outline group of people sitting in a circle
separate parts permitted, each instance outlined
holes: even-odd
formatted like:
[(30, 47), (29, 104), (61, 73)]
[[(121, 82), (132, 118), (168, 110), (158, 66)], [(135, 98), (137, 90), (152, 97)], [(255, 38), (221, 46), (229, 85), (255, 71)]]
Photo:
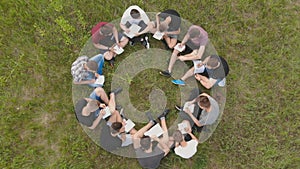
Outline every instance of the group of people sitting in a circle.
[[(101, 119), (105, 119), (109, 133), (111, 137), (120, 141), (120, 146), (123, 147), (133, 145), (140, 165), (145, 168), (157, 168), (162, 158), (172, 150), (178, 155), (186, 159), (191, 158), (197, 151), (197, 146), (199, 141), (193, 133), (200, 132), (203, 126), (215, 124), (220, 114), (218, 102), (212, 97), (204, 92), (198, 95), (199, 91), (193, 90), (188, 101), (182, 106), (175, 106), (178, 111), (182, 121), (176, 130), (169, 136), (166, 120), (168, 114), (171, 110), (165, 110), (157, 118), (153, 118), (151, 113), (147, 111), (146, 115), (149, 121), (145, 126), (138, 130), (133, 127), (126, 131), (126, 123), (128, 119), (125, 115), (122, 106), (117, 106), (115, 98), (123, 90), (120, 87), (107, 93), (103, 90), (104, 76), (102, 71), (105, 59), (113, 67), (115, 58), (123, 52), (125, 46), (129, 43), (133, 46), (140, 42), (146, 49), (150, 49), (149, 37), (149, 33), (153, 34), (153, 38), (160, 40), (164, 43), (166, 48), (172, 52), (167, 69), (158, 73), (166, 77), (171, 77), (173, 67), (177, 60), (184, 61), (192, 61), (194, 65), (181, 78), (171, 81), (177, 85), (185, 85), (188, 78), (193, 77), (206, 89), (210, 89), (215, 86), (225, 87), (225, 78), (229, 71), (228, 65), (224, 58), (215, 54), (204, 56), (206, 46), (209, 42), (208, 34), (204, 29), (199, 26), (195, 25), (190, 26), (183, 39), (179, 42), (178, 38), (181, 32), (181, 17), (177, 11), (170, 9), (157, 13), (154, 21), (151, 22), (145, 11), (135, 5), (129, 7), (124, 13), (120, 22), (120, 27), (123, 33), (118, 32), (116, 26), (111, 23), (101, 22), (92, 28), (92, 42), (95, 48), (99, 49), (99, 54), (90, 58), (86, 56), (79, 56), (72, 65), (71, 72), (74, 84), (85, 84), (94, 88), (93, 92), (87, 97), (78, 100), (75, 106), (76, 117), (81, 124), (92, 130), (97, 127)], [(159, 123), (163, 132), (160, 136), (144, 134)], [(159, 144), (153, 144), (154, 141)]]

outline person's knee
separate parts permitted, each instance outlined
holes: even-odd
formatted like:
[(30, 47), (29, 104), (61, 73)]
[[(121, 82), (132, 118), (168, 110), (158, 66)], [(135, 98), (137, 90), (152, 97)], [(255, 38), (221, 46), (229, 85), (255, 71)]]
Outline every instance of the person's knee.
[(95, 90), (96, 95), (100, 97), (101, 95), (105, 93), (104, 89), (101, 87), (97, 87)]

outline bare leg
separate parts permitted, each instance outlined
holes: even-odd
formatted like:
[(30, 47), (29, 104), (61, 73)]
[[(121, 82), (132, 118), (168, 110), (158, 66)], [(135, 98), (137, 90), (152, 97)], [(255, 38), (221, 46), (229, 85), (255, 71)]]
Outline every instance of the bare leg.
[(194, 67), (193, 67), (187, 71), (184, 75), (184, 76), (181, 77), (181, 80), (185, 81), (187, 78), (194, 76)]
[(108, 97), (103, 88), (99, 87), (98, 86), (95, 90), (96, 95), (101, 98), (102, 102), (103, 100), (105, 104), (108, 105), (109, 104), (109, 100)]
[(191, 57), (196, 55), (198, 51), (199, 50), (194, 50), (190, 53), (182, 56), (187, 57)]
[(168, 129), (166, 124), (166, 120), (164, 119), (159, 120), (161, 121), (161, 126), (164, 132), (163, 135), (164, 136), (160, 139), (166, 144), (168, 144), (169, 140)]
[(115, 98), (115, 94), (113, 93), (110, 94), (110, 99), (108, 105), (111, 112), (114, 112), (116, 107)]
[(148, 122), (148, 124), (143, 127), (136, 132), (134, 136), (136, 138), (142, 138), (145, 132), (150, 129), (153, 125), (153, 123), (152, 122)]
[(171, 56), (168, 68), (168, 71), (171, 73), (173, 67), (176, 61), (178, 56), (177, 56), (179, 52), (178, 50), (174, 49), (174, 50)]
[(124, 48), (127, 44), (129, 41), (129, 39), (125, 37), (122, 37), (120, 41), (120, 47)]
[(177, 42), (177, 39), (168, 37), (169, 36), (164, 36), (164, 38), (167, 44), (170, 49), (173, 49)]

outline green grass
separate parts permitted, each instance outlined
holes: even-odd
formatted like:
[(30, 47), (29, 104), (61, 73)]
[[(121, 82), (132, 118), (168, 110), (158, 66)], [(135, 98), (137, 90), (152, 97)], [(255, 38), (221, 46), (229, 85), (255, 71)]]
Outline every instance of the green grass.
[[(213, 44), (220, 55), (224, 56), (229, 63), (231, 71), (227, 79), (227, 92), (226, 105), (222, 120), (210, 139), (199, 146), (198, 153), (190, 160), (185, 160), (171, 153), (163, 160), (160, 168), (300, 168), (299, 111), (299, 71), (300, 60), (299, 53), (299, 33), (300, 29), (299, 16), (300, 2), (295, 0), (287, 1), (282, 0), (276, 1), (231, 0), (227, 1), (164, 1), (159, 3), (155, 1), (131, 1), (120, 3), (113, 1), (39, 1), (13, 1), (5, 0), (0, 2), (0, 69), (0, 132), (0, 168), (140, 168), (136, 159), (120, 157), (105, 151), (91, 140), (76, 121), (72, 99), (72, 78), (70, 72), (70, 65), (79, 56), (84, 45), (90, 37), (90, 30), (98, 21), (111, 21), (122, 16), (123, 11), (131, 4), (137, 4), (146, 11), (155, 12), (170, 8), (178, 10), (182, 17), (206, 29)], [(166, 91), (168, 98), (168, 107), (174, 106), (173, 102), (180, 102), (176, 97), (176, 88), (165, 79), (160, 78), (152, 69), (140, 73), (132, 81), (130, 90), (134, 91), (142, 86), (146, 93), (131, 93), (132, 103), (142, 110), (149, 108), (148, 93), (154, 86)], [(111, 88), (109, 83), (115, 70), (106, 67), (106, 89)], [(117, 65), (130, 53), (142, 49), (129, 47), (123, 58), (118, 59)], [(153, 43), (159, 47), (164, 47), (157, 43)], [(158, 81), (160, 85), (152, 85)], [(143, 80), (144, 76), (151, 77)]]

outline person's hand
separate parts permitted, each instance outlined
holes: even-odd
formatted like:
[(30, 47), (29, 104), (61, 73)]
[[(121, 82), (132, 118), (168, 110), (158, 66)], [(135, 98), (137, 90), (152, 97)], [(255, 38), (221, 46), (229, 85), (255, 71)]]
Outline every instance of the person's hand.
[(192, 131), (190, 127), (185, 127), (184, 129), (187, 133), (191, 133), (191, 131)]
[(184, 56), (180, 56), (177, 58), (181, 61), (185, 61), (185, 57)]
[(100, 113), (103, 117), (106, 113), (104, 109), (103, 108), (100, 112)]
[(152, 135), (151, 138), (156, 141), (158, 140), (158, 137), (156, 135)]
[(178, 44), (181, 49), (184, 45), (185, 44), (179, 43)]
[(195, 76), (196, 80), (200, 81), (201, 80), (201, 76), (199, 74), (195, 74)]
[(96, 72), (94, 72), (95, 77), (97, 78), (101, 75)]
[(105, 104), (101, 103), (100, 103), (99, 107), (101, 108), (105, 108), (107, 106)]
[(199, 68), (205, 64), (202, 62), (200, 63), (199, 63), (195, 66), (198, 68)]
[(126, 28), (128, 29), (125, 29), (125, 32), (128, 33), (130, 32), (130, 29)]

